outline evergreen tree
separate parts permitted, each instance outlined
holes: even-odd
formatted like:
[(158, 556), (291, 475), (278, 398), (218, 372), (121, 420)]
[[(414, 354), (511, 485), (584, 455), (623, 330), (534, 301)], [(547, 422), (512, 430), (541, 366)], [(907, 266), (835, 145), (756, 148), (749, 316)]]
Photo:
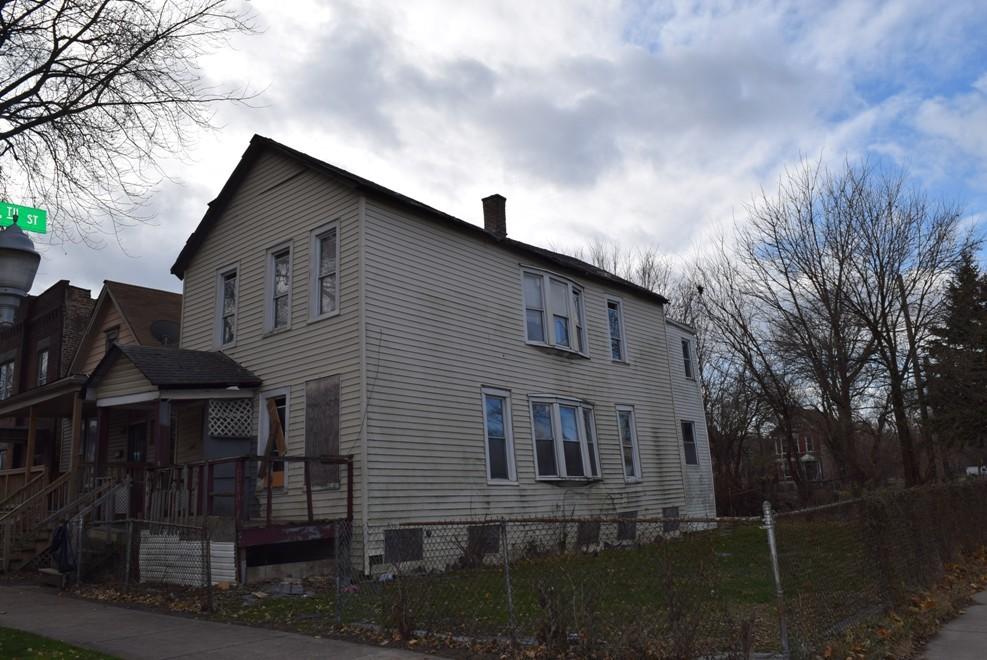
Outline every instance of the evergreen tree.
[(987, 440), (987, 275), (981, 272), (971, 251), (966, 251), (947, 288), (944, 305), (943, 323), (934, 330), (935, 337), (930, 347), (929, 386), (929, 399), (933, 415), (931, 424), (942, 445), (952, 447), (984, 447)]

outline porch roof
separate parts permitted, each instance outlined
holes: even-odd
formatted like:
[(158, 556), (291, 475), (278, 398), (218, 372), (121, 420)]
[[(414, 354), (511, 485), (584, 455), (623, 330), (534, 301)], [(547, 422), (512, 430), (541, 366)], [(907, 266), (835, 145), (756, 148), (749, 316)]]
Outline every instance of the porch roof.
[(68, 416), (72, 414), (73, 399), (79, 394), (86, 381), (85, 376), (77, 375), (70, 375), (44, 385), (21, 392), (0, 402), (0, 418), (27, 416), (31, 407), (35, 408), (36, 415), (44, 416)]
[(160, 389), (228, 388), (234, 387), (253, 388), (261, 385), (260, 379), (231, 358), (218, 351), (197, 351), (184, 349), (130, 345), (114, 345), (91, 374), (86, 384), (87, 388), (95, 386), (122, 355), (131, 362), (152, 385)]

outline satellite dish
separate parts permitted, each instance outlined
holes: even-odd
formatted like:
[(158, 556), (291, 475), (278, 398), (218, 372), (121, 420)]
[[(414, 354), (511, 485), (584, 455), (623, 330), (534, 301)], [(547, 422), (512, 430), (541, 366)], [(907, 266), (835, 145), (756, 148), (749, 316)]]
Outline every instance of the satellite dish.
[(151, 322), (150, 329), (151, 335), (163, 346), (177, 346), (179, 339), (179, 325), (175, 321), (169, 320), (156, 320)]

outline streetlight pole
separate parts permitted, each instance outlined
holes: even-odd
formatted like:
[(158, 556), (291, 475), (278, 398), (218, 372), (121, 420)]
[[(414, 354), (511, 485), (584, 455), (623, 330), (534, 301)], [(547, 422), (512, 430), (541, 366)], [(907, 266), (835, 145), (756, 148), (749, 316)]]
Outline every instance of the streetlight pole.
[(12, 224), (0, 231), (0, 327), (12, 324), (22, 299), (26, 297), (32, 286), (40, 263), (40, 255), (36, 250), (32, 241), (17, 224), (18, 217), (15, 212)]

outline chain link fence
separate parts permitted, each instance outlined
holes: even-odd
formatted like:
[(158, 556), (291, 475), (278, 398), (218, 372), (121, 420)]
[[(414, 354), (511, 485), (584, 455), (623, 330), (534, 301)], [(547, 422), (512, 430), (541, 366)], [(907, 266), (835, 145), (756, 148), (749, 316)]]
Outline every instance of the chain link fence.
[[(344, 520), (333, 523), (332, 546), (319, 555), (321, 577), (230, 587), (233, 577), (220, 577), (219, 616), (248, 623), (287, 626), (315, 634), (331, 634), (339, 625), (405, 639), (428, 635), (498, 656), (522, 655), (536, 643), (554, 657), (686, 658), (811, 657), (850, 628), (908, 602), (943, 578), (949, 565), (987, 545), (987, 479), (886, 493), (815, 508), (748, 518), (688, 519), (669, 514), (660, 518), (622, 517), (435, 521), (364, 527)], [(211, 602), (214, 571), (209, 537), (202, 528), (124, 521), (84, 523), (79, 538), (79, 575), (82, 583), (198, 590)]]
[(793, 657), (808, 657), (826, 642), (841, 635), (846, 629), (888, 609), (908, 602), (915, 593), (929, 589), (943, 578), (947, 565), (987, 544), (987, 481), (979, 480), (877, 494), (863, 499), (776, 515), (776, 530), (781, 584), (784, 594), (780, 613), (787, 621)]
[(212, 550), (208, 530), (200, 527), (131, 519), (107, 521), (78, 518), (73, 521), (75, 529), (75, 572), (78, 586), (103, 586), (126, 590), (135, 587), (164, 587), (170, 590), (179, 589), (200, 597), (206, 610), (211, 609), (213, 581), (212, 572)]
[[(760, 646), (777, 647), (770, 565), (758, 519), (700, 520), (625, 517), (443, 522), (372, 528), (367, 536), (372, 571), (365, 577), (340, 572), (335, 611), (340, 622), (376, 624), (403, 637), (434, 634), (506, 646), (540, 644), (556, 653), (618, 657), (746, 657), (761, 636)], [(340, 545), (346, 546), (348, 526), (341, 524)], [(737, 555), (739, 549), (759, 550), (746, 558)]]

